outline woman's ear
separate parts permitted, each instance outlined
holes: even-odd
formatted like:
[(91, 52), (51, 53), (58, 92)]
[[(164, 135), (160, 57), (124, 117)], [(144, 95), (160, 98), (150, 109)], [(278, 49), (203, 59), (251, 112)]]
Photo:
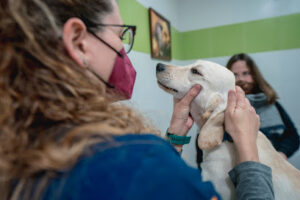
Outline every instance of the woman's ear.
[(63, 31), (63, 43), (69, 56), (80, 66), (82, 67), (86, 67), (84, 60), (87, 48), (87, 36), (88, 38), (87, 30), (85, 25), (80, 19), (76, 18), (71, 18), (67, 20), (68, 21), (64, 24)]

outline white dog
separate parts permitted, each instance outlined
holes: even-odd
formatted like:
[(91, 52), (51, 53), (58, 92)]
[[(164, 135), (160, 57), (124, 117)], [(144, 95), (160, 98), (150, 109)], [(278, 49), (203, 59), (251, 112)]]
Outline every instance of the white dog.
[[(203, 150), (203, 161), (201, 164), (203, 180), (212, 182), (217, 190), (224, 200), (236, 199), (233, 185), (229, 179), (228, 173), (236, 164), (236, 155), (234, 145), (228, 141), (222, 142), (224, 131), (223, 122), (224, 124), (224, 114), (227, 104), (227, 97), (229, 89), (234, 89), (235, 85), (235, 79), (233, 73), (221, 65), (207, 61), (198, 61), (194, 64), (182, 67), (171, 66), (162, 64), (158, 64), (156, 73), (159, 86), (164, 90), (177, 98), (182, 98), (194, 84), (199, 84), (203, 87), (200, 93), (191, 104), (191, 114), (199, 128), (198, 146)], [(257, 143), (260, 162), (272, 168), (273, 182), (275, 197), (278, 200), (300, 200), (300, 172), (280, 156), (269, 141), (263, 134), (259, 132), (257, 138)]]

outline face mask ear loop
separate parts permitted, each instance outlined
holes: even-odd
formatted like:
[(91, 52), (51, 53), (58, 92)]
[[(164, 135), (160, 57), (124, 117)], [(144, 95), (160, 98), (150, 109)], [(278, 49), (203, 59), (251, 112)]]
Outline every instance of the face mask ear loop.
[(105, 81), (96, 73), (92, 70), (88, 68), (89, 71), (95, 75), (98, 79), (104, 83), (107, 87), (112, 89), (115, 88), (114, 86)]
[(87, 59), (83, 59), (83, 63), (85, 67), (86, 65), (87, 70), (91, 72), (93, 75), (97, 77), (97, 79), (98, 79), (104, 83), (107, 87), (112, 89), (115, 88), (114, 86), (103, 80), (104, 79), (100, 77), (97, 73), (92, 70)]

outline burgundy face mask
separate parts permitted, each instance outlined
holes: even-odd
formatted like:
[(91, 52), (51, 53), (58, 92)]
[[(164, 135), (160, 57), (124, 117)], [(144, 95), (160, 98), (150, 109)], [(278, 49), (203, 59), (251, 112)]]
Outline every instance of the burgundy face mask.
[(130, 99), (132, 95), (134, 85), (136, 77), (136, 72), (125, 51), (124, 47), (122, 48), (120, 52), (119, 52), (114, 48), (102, 39), (96, 34), (92, 31), (88, 30), (91, 34), (110, 48), (117, 53), (117, 57), (114, 64), (112, 72), (109, 78), (108, 82), (104, 81), (101, 77), (92, 70), (89, 69), (98, 79), (102, 81), (106, 84), (108, 88), (115, 90), (115, 92), (119, 94), (125, 98), (126, 99)]
[(99, 75), (92, 70), (88, 68), (87, 69), (92, 73), (101, 81), (105, 83), (107, 87), (117, 93), (123, 97), (123, 99), (130, 99), (132, 95), (134, 85), (136, 77), (136, 72), (124, 49), (124, 47), (119, 53), (116, 59), (110, 76), (108, 82), (104, 81)]
[(113, 69), (108, 81), (109, 87), (112, 88), (122, 95), (126, 99), (130, 99), (132, 95), (134, 85), (136, 77), (136, 72), (124, 49), (124, 47), (119, 53), (123, 56), (117, 56), (117, 57), (115, 61)]

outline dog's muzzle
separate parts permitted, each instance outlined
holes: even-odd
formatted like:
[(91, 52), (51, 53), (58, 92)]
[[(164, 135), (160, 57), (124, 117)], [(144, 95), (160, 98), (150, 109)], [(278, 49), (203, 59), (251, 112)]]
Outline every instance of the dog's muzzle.
[(162, 87), (164, 89), (168, 91), (168, 90), (171, 91), (178, 93), (178, 90), (177, 90), (173, 88), (168, 87), (161, 83), (162, 82), (157, 81), (158, 85)]
[(156, 73), (159, 73), (164, 71), (165, 69), (165, 65), (161, 63), (158, 63), (156, 67)]
[[(167, 92), (176, 92), (177, 94), (178, 90), (175, 89), (167, 86), (161, 82), (160, 81), (158, 77), (158, 82), (157, 80), (158, 85), (162, 88)], [(156, 74), (158, 75), (160, 73), (164, 72), (166, 70), (166, 66), (164, 64), (160, 63), (158, 63), (156, 67)]]

